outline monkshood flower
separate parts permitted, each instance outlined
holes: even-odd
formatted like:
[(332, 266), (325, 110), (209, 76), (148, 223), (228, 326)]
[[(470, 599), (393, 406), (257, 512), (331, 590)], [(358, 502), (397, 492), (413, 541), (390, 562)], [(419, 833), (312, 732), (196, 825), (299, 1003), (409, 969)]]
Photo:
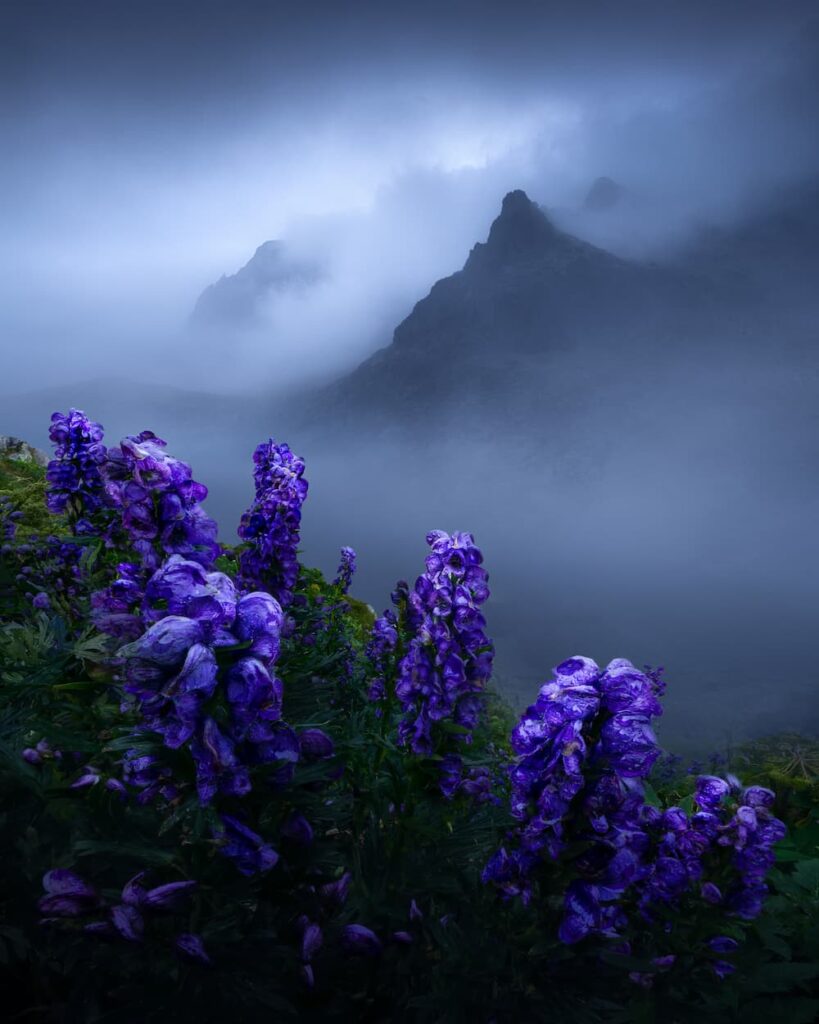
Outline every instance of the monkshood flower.
[(212, 966), (212, 961), (206, 950), (201, 936), (191, 933), (180, 933), (176, 938), (174, 943), (177, 953), (185, 960), (207, 966)]
[(517, 757), (510, 770), (512, 816), (519, 822), (505, 846), (495, 854), (484, 871), (484, 881), (495, 885), (504, 897), (519, 896), (526, 902), (531, 898), (533, 875), (543, 860), (557, 860), (570, 843), (582, 842), (588, 847), (575, 866), (582, 876), (568, 888), (560, 934), (562, 941), (575, 942), (593, 931), (614, 935), (622, 922), (615, 900), (641, 875), (640, 855), (647, 842), (642, 782), (660, 753), (649, 720), (661, 713), (655, 680), (624, 659), (616, 659), (602, 672), (593, 660), (578, 655), (556, 667), (553, 679), (542, 686), (536, 702), (525, 711), (510, 738)]
[(165, 452), (166, 442), (148, 430), (136, 435), (125, 438), (118, 447), (109, 449), (102, 473), (108, 500), (119, 509), (123, 528), (144, 566), (151, 569), (157, 569), (165, 555), (178, 554), (209, 567), (221, 551), (216, 540), (217, 525), (200, 506), (208, 494), (206, 486), (192, 479), (190, 466)]
[(346, 926), (342, 929), (341, 938), (342, 945), (347, 952), (351, 954), (371, 957), (378, 956), (382, 950), (382, 945), (376, 934), (370, 929), (363, 925), (355, 923)]
[[(749, 920), (755, 918), (761, 911), (768, 889), (764, 879), (775, 862), (774, 846), (786, 836), (786, 827), (771, 811), (776, 795), (766, 787), (752, 786), (735, 793), (737, 804), (729, 820), (717, 827), (716, 845), (731, 853), (731, 865), (738, 876), (725, 893), (725, 908), (730, 915)], [(707, 789), (698, 785), (697, 803), (703, 798), (708, 800), (708, 793), (715, 789), (712, 781)], [(726, 784), (736, 791), (736, 781), (730, 777)]]
[(38, 909), (46, 918), (77, 917), (92, 913), (102, 906), (102, 900), (95, 888), (75, 873), (66, 869), (55, 869), (46, 873), (43, 878), (43, 886), (46, 894), (38, 901)]
[(123, 780), (125, 784), (138, 789), (137, 803), (144, 805), (152, 803), (157, 797), (161, 797), (169, 803), (178, 796), (178, 788), (174, 783), (171, 769), (161, 764), (157, 758), (152, 755), (141, 755), (135, 750), (126, 752), (123, 762)]
[(340, 561), (335, 579), (333, 581), (333, 586), (339, 587), (343, 593), (347, 593), (351, 584), (352, 578), (356, 570), (356, 553), (354, 549), (348, 546), (341, 547)]
[(322, 901), (329, 909), (333, 910), (343, 906), (347, 898), (352, 880), (350, 872), (346, 872), (334, 882), (326, 883), (319, 888), (319, 895)]
[[(157, 733), (169, 750), (188, 748), (193, 764), (199, 801), (206, 806), (218, 796), (241, 797), (251, 790), (249, 765), (298, 761), (299, 751), (298, 737), (281, 722), (282, 685), (272, 672), (283, 618), (280, 606), (270, 595), (259, 592), (238, 597), (231, 581), (223, 574), (206, 572), (199, 564), (173, 555), (148, 582), (147, 595), (164, 604), (164, 616), (118, 653), (124, 660), (124, 689), (142, 715), (140, 730)], [(124, 780), (141, 788), (141, 803), (157, 795), (176, 797), (179, 783), (152, 757), (127, 757)], [(222, 647), (235, 647), (243, 643), (249, 645), (221, 668), (214, 653)], [(319, 744), (331, 742), (317, 730)]]
[(192, 740), (190, 749), (195, 763), (197, 792), (200, 802), (203, 806), (209, 803), (217, 793), (240, 797), (245, 795), (252, 789), (248, 770), (237, 755), (234, 742), (227, 736), (222, 733), (213, 718), (207, 717), (198, 735)]
[(279, 858), (278, 854), (264, 839), (243, 823), (233, 816), (225, 814), (221, 818), (221, 827), (214, 831), (214, 836), (222, 854), (232, 860), (239, 871), (246, 876), (265, 873), (275, 867)]
[(103, 485), (101, 470), (108, 457), (103, 441), (103, 429), (100, 424), (93, 422), (82, 412), (73, 408), (66, 414), (56, 412), (52, 415), (49, 436), (55, 450), (55, 458), (49, 462), (46, 472), (47, 483), (46, 504), (49, 511), (56, 514), (65, 514), (74, 533), (88, 532), (90, 525), (87, 520), (109, 504)]
[(308, 483), (303, 477), (305, 462), (292, 453), (288, 445), (276, 443), (271, 439), (257, 447), (254, 453), (254, 478), (256, 493), (253, 504), (242, 516), (238, 531), (240, 538), (249, 545), (240, 555), (240, 577), (246, 588), (269, 591), (284, 608), (291, 603), (299, 571), (297, 554), (302, 506), (308, 490)]
[[(254, 592), (239, 597), (230, 578), (173, 555), (156, 572), (146, 585), (146, 615), (161, 611), (162, 617), (118, 653), (124, 660), (124, 688), (143, 717), (137, 732), (154, 732), (170, 750), (188, 750), (195, 778), (196, 791), (201, 806), (215, 804), (220, 823), (212, 833), (221, 853), (232, 860), (241, 873), (248, 875), (269, 871), (278, 861), (278, 853), (244, 821), (232, 814), (220, 813), (222, 801), (239, 801), (251, 791), (251, 766), (266, 766), (265, 782), (274, 787), (286, 784), (301, 753), (299, 736), (281, 721), (282, 685), (272, 670), (279, 651), (283, 614), (279, 603), (268, 593)], [(138, 800), (144, 803), (158, 796), (173, 800), (190, 787), (189, 777), (178, 778), (152, 754), (139, 756), (136, 751), (124, 762), (124, 780), (140, 789)], [(312, 838), (312, 829), (302, 815), (291, 815), (282, 831), (285, 839), (306, 845)], [(309, 730), (303, 746), (317, 757), (332, 754), (332, 741), (320, 730)], [(225, 648), (233, 649), (219, 663), (216, 654)]]
[(58, 750), (53, 750), (47, 740), (42, 739), (32, 748), (26, 748), (22, 751), (21, 756), (27, 763), (38, 766), (49, 760), (62, 760), (62, 752)]
[(317, 728), (307, 728), (300, 733), (298, 739), (300, 751), (307, 761), (331, 758), (336, 750), (333, 740), (322, 730)]
[(373, 667), (373, 675), (370, 680), (368, 690), (368, 698), (372, 701), (381, 701), (386, 697), (388, 684), (394, 671), (394, 655), (398, 642), (397, 620), (395, 614), (390, 610), (386, 610), (383, 616), (375, 620), (365, 651), (366, 655)]
[[(489, 596), (486, 571), (482, 567), (482, 555), (470, 534), (456, 533), (451, 536), (441, 531), (432, 531), (426, 536), (432, 552), (426, 558), (426, 572), (417, 578), (413, 591), (406, 597), (407, 623), (413, 626), (414, 634), (398, 667), (395, 691), (405, 714), (399, 728), (399, 739), (417, 755), (431, 755), (436, 747), (435, 723), (447, 719), (462, 728), (457, 740), (468, 743), (480, 716), (482, 694), (491, 673), (494, 647), (484, 632), (485, 620), (479, 608)], [(443, 786), (449, 787), (454, 767), (450, 761)]]

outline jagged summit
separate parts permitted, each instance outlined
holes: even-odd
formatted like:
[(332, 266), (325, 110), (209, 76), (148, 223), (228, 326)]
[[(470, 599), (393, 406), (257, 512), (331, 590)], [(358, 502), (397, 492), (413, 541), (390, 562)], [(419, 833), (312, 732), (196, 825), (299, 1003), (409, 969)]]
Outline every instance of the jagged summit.
[(468, 264), (494, 265), (517, 262), (539, 256), (553, 244), (560, 234), (540, 207), (528, 197), (524, 190), (513, 190), (504, 197), (500, 214), (493, 222), (486, 243), (479, 243), (473, 248)]

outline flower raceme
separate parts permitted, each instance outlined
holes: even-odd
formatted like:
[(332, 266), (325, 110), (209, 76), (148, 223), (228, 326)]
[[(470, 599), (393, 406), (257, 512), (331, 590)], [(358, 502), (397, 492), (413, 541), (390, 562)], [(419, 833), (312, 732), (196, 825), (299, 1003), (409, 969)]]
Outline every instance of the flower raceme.
[(71, 408), (67, 414), (56, 412), (52, 415), (49, 436), (55, 450), (54, 457), (49, 463), (46, 472), (47, 485), (46, 504), (49, 512), (67, 515), (73, 533), (87, 533), (93, 529), (88, 519), (108, 504), (100, 471), (107, 458), (102, 425), (90, 420), (82, 411)]
[[(459, 757), (453, 750), (445, 751), (447, 734), (436, 732), (435, 724), (447, 719), (460, 729), (455, 742), (468, 744), (481, 714), (481, 697), (491, 673), (494, 649), (484, 630), (486, 622), (479, 608), (489, 596), (486, 571), (482, 566), (483, 557), (471, 534), (433, 531), (426, 536), (431, 551), (426, 560), (426, 571), (418, 578), (412, 591), (407, 593), (405, 619), (413, 634), (398, 666), (395, 692), (404, 713), (399, 728), (399, 739), (417, 755), (428, 756), (435, 752), (448, 753), (456, 760), (447, 761), (441, 785), (445, 795), (452, 796), (459, 786), (455, 782)], [(379, 622), (370, 644), (375, 659), (386, 652), (392, 643), (393, 623), (386, 617)]]
[(341, 548), (339, 564), (336, 577), (333, 581), (333, 585), (339, 587), (343, 593), (347, 593), (356, 570), (356, 553), (353, 547), (345, 546)]
[[(304, 477), (305, 463), (284, 444), (277, 444), (272, 439), (257, 447), (254, 453), (254, 480), (256, 492), (254, 503), (242, 516), (238, 531), (240, 538), (248, 544), (240, 556), (240, 577), (246, 588), (268, 590), (284, 608), (291, 603), (299, 571), (297, 554), (302, 506), (307, 494), (308, 484)], [(354, 568), (354, 555), (349, 567), (350, 577)]]

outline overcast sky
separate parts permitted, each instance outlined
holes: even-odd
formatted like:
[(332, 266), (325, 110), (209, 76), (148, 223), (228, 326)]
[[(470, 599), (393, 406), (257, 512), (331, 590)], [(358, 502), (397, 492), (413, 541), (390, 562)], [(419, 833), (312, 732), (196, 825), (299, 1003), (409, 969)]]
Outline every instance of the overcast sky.
[[(460, 268), (472, 243), (483, 238), (506, 190), (523, 186), (539, 202), (571, 213), (597, 175), (611, 175), (639, 198), (641, 212), (610, 241), (630, 254), (655, 253), (697, 223), (736, 217), (781, 184), (817, 170), (819, 38), (810, 3), (413, 3), (253, 3), (0, 0), (0, 336), (11, 365), (0, 386), (7, 391), (113, 373), (155, 379), (173, 374), (181, 386), (231, 386), (297, 378), (317, 362), (342, 368), (389, 339), (389, 332), (437, 278)], [(272, 314), (271, 333), (248, 341), (224, 373), (213, 351), (194, 359), (178, 332), (203, 286), (244, 263), (261, 241), (281, 236), (328, 263), (329, 281), (308, 303), (293, 300)]]

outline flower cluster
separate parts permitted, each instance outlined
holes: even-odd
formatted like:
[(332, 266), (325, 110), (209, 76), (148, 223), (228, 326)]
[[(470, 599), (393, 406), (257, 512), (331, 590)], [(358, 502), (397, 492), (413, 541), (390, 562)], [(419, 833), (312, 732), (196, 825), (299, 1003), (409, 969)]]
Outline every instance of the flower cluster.
[(356, 570), (356, 551), (351, 547), (345, 546), (341, 548), (340, 557), (340, 561), (335, 579), (333, 581), (333, 586), (341, 588), (342, 593), (347, 593), (351, 584), (352, 578)]
[[(158, 914), (170, 914), (184, 910), (191, 895), (197, 888), (197, 881), (172, 882), (150, 888), (145, 883), (147, 872), (142, 871), (128, 881), (121, 890), (120, 901), (108, 907), (94, 886), (72, 871), (65, 869), (53, 869), (42, 878), (45, 892), (38, 905), (44, 924), (64, 924), (72, 920), (96, 917), (83, 925), (83, 930), (87, 935), (109, 939), (120, 938), (133, 943), (143, 943), (147, 920)], [(182, 933), (176, 936), (174, 947), (183, 958), (205, 964), (211, 963), (200, 936), (189, 933)]]
[(642, 841), (640, 816), (645, 806), (641, 783), (660, 754), (650, 720), (661, 713), (655, 681), (623, 658), (612, 661), (603, 673), (591, 659), (576, 656), (556, 667), (554, 678), (542, 687), (537, 700), (524, 714), (512, 734), (512, 745), (519, 758), (510, 770), (512, 814), (520, 823), (513, 837), (519, 847), (508, 854), (503, 847), (486, 868), (483, 879), (496, 883), (505, 895), (531, 896), (531, 874), (542, 859), (556, 860), (571, 842), (592, 838), (592, 850), (577, 865), (579, 872), (595, 875), (596, 887), (584, 880), (573, 882), (567, 893), (561, 938), (568, 942), (576, 941), (593, 928), (607, 934), (614, 926), (619, 910), (616, 905), (598, 906), (598, 897), (614, 900), (630, 884)]
[(126, 437), (118, 447), (109, 449), (101, 471), (108, 500), (120, 511), (122, 528), (144, 567), (150, 570), (157, 569), (165, 555), (178, 554), (209, 567), (221, 551), (216, 540), (217, 525), (201, 506), (208, 493), (206, 486), (192, 479), (191, 467), (165, 452), (166, 442), (149, 431), (144, 431), (138, 435)]
[[(470, 534), (456, 533), (451, 536), (442, 531), (432, 531), (426, 536), (432, 552), (426, 558), (426, 572), (417, 578), (413, 591), (407, 595), (407, 622), (414, 632), (397, 670), (396, 694), (405, 713), (399, 728), (399, 738), (417, 754), (428, 755), (434, 752), (433, 724), (446, 718), (462, 729), (457, 739), (468, 743), (479, 720), (482, 692), (491, 673), (494, 647), (484, 631), (486, 622), (479, 608), (489, 596), (486, 571), (482, 567), (482, 555)], [(453, 794), (444, 778), (444, 791)], [(449, 766), (448, 776), (454, 769), (454, 763)]]
[[(262, 591), (239, 596), (230, 578), (219, 572), (206, 572), (200, 564), (172, 555), (147, 584), (148, 597), (163, 604), (163, 615), (142, 636), (119, 651), (125, 659), (125, 690), (136, 703), (142, 718), (142, 730), (158, 734), (169, 750), (187, 749), (192, 757), (198, 801), (205, 806), (218, 797), (244, 797), (251, 789), (250, 769), (257, 764), (271, 766), (270, 782), (287, 781), (300, 754), (298, 736), (281, 721), (282, 685), (273, 670), (279, 651), (283, 614), (277, 601)], [(143, 802), (159, 794), (172, 800), (187, 781), (176, 777), (152, 755), (139, 755), (136, 749), (125, 761), (125, 779), (140, 788)], [(265, 851), (263, 841), (237, 818), (225, 816), (220, 833), (223, 851), (242, 868), (248, 864), (251, 850), (259, 868), (272, 867), (276, 860)], [(216, 652), (238, 647), (220, 666)]]
[[(536, 703), (526, 710), (511, 737), (518, 758), (510, 770), (512, 816), (520, 823), (484, 869), (483, 880), (496, 886), (505, 897), (518, 896), (528, 903), (538, 868), (545, 861), (561, 861), (574, 876), (566, 891), (558, 937), (570, 945), (592, 934), (619, 939), (630, 924), (654, 922), (657, 908), (677, 905), (682, 897), (699, 891), (702, 900), (734, 916), (749, 918), (759, 913), (766, 890), (764, 876), (773, 863), (772, 845), (784, 836), (784, 827), (770, 812), (774, 794), (757, 786), (743, 791), (738, 782), (705, 776), (697, 780), (692, 814), (677, 806), (662, 810), (646, 802), (644, 782), (659, 754), (650, 720), (661, 713), (659, 674), (641, 672), (625, 659), (616, 659), (602, 672), (591, 659), (576, 656), (556, 667), (554, 679), (543, 686)], [(713, 879), (729, 879), (724, 894)], [(727, 797), (738, 794), (739, 805), (730, 808)], [(714, 969), (724, 977), (730, 966), (723, 963)], [(641, 984), (651, 983), (651, 974), (634, 978)], [(656, 963), (657, 970), (668, 969), (674, 956), (666, 963)], [(733, 852), (726, 864), (725, 847)]]
[(58, 761), (62, 759), (62, 752), (58, 750), (54, 750), (46, 739), (42, 739), (33, 747), (25, 748), (21, 753), (21, 758), (31, 765), (39, 766), (50, 760)]
[[(511, 744), (518, 757), (510, 769), (511, 813), (520, 824), (510, 837), (516, 848), (509, 851), (503, 846), (491, 859), (484, 872), (484, 881), (496, 884), (505, 896), (520, 895), (526, 903), (531, 896), (532, 874), (543, 857), (556, 860), (572, 836), (567, 835), (567, 818), (571, 805), (585, 787), (589, 759), (598, 763), (599, 784), (589, 807), (602, 830), (608, 827), (606, 798), (610, 790), (618, 800), (627, 787), (621, 767), (631, 768), (631, 774), (647, 773), (658, 753), (647, 715), (658, 712), (650, 681), (626, 662), (613, 662), (606, 671), (615, 675), (607, 684), (617, 714), (600, 715), (603, 699), (600, 668), (589, 658), (576, 656), (556, 667), (553, 679), (542, 686), (536, 702), (526, 710), (512, 733)], [(629, 764), (630, 750), (642, 752), (642, 758)], [(640, 705), (646, 706), (648, 714), (634, 714)]]
[[(712, 882), (708, 900), (723, 906), (730, 915), (749, 920), (759, 915), (768, 890), (764, 878), (775, 862), (774, 845), (786, 836), (785, 825), (771, 813), (776, 794), (762, 786), (751, 786), (743, 789), (735, 777), (729, 775), (727, 779), (706, 776), (698, 778), (695, 800), (701, 811), (693, 819), (708, 820), (712, 839), (716, 835), (716, 845), (730, 852), (731, 865), (737, 874), (723, 895)], [(729, 812), (731, 816), (722, 824), (716, 824), (715, 818), (725, 818)]]
[(277, 444), (271, 439), (257, 447), (254, 453), (254, 480), (256, 492), (254, 503), (242, 516), (238, 532), (240, 537), (250, 545), (240, 554), (240, 571), (243, 584), (250, 588), (262, 588), (274, 595), (284, 608), (291, 603), (299, 571), (297, 555), (302, 507), (309, 486), (304, 477), (305, 463), (284, 444)]
[(53, 513), (67, 515), (73, 531), (79, 534), (94, 532), (89, 518), (107, 505), (101, 472), (108, 456), (103, 442), (103, 429), (100, 424), (92, 421), (82, 412), (73, 408), (66, 414), (56, 412), (52, 415), (49, 435), (55, 449), (55, 458), (49, 462), (46, 472), (48, 487), (46, 498), (47, 508)]
[[(386, 697), (388, 677), (391, 675), (394, 664), (394, 655), (398, 642), (398, 633), (396, 615), (390, 610), (386, 610), (383, 615), (375, 620), (365, 651), (374, 671), (368, 686), (368, 699), (372, 701), (381, 701)], [(380, 716), (380, 708), (377, 712)]]

